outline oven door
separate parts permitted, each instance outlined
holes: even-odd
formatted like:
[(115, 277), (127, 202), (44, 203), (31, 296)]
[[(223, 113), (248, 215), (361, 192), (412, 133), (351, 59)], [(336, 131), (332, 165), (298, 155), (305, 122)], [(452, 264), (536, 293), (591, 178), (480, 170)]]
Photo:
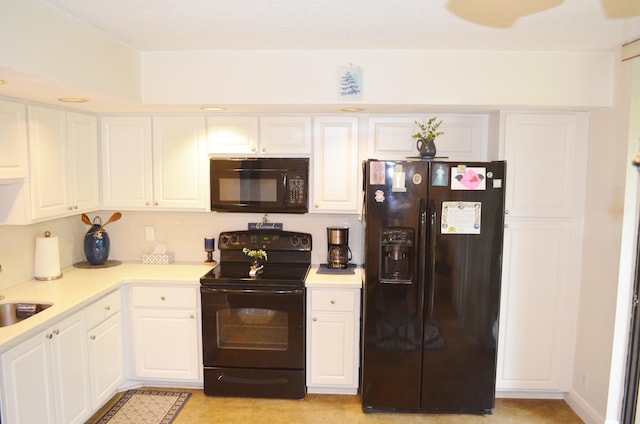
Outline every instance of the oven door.
[(218, 367), (272, 369), (304, 369), (305, 356), (304, 351), (305, 342), (304, 307), (304, 288), (262, 289), (233, 289), (201, 287), (203, 359), (205, 367)]

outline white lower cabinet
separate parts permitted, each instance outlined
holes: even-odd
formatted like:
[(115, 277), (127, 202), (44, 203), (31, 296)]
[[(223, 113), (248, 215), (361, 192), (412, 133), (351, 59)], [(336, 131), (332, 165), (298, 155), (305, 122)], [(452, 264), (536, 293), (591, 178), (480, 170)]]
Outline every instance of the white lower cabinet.
[(201, 343), (199, 337), (198, 288), (181, 286), (132, 286), (131, 294), (132, 340), (135, 378), (145, 379), (196, 382), (202, 381), (201, 362)]
[(2, 380), (3, 402), (2, 421), (9, 423), (83, 423), (92, 413), (89, 396), (89, 375), (87, 363), (88, 359), (85, 338), (86, 331), (83, 310), (54, 325), (26, 341), (2, 354), (2, 366), (3, 376)]
[(100, 407), (111, 398), (124, 378), (124, 363), (123, 334), (120, 290), (116, 290), (100, 299), (86, 308), (89, 364), (90, 374), (90, 389), (91, 401), (94, 411)]
[(307, 384), (307, 392), (312, 393), (325, 393), (356, 394), (358, 390), (359, 376), (359, 344), (360, 322), (360, 289), (314, 288), (308, 288), (307, 297)]

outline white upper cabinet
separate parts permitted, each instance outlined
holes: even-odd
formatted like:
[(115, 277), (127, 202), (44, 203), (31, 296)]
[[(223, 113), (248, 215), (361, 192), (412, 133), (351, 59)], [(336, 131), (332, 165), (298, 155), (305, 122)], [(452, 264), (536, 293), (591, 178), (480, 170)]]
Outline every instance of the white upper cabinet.
[(97, 208), (99, 203), (98, 188), (97, 127), (94, 116), (35, 106), (29, 106), (29, 135), (31, 214), (34, 220), (75, 214)]
[(203, 117), (185, 116), (177, 117), (104, 117), (102, 121), (103, 207), (108, 208), (142, 209), (157, 208), (176, 210), (206, 210), (208, 206), (208, 158), (206, 150), (205, 122)]
[(309, 156), (311, 152), (311, 118), (303, 116), (268, 116), (264, 117), (236, 116), (229, 117), (225, 116), (207, 118), (209, 149), (209, 153), (222, 156), (227, 155), (304, 156)]
[(260, 118), (260, 152), (265, 154), (288, 155), (292, 156), (297, 155), (309, 156), (311, 152), (311, 117), (298, 117), (284, 116), (282, 117), (264, 117)]
[(357, 213), (359, 188), (358, 181), (360, 168), (358, 162), (358, 117), (316, 117), (314, 121), (314, 151), (312, 164), (313, 186), (310, 199), (310, 213)]
[(102, 185), (102, 205), (106, 208), (147, 208), (152, 207), (153, 203), (151, 117), (104, 117), (101, 121)]
[(23, 104), (0, 100), (0, 183), (5, 180), (20, 179), (27, 177), (28, 173), (28, 150), (27, 133), (26, 106)]
[(209, 153), (226, 155), (233, 154), (254, 154), (258, 153), (258, 117), (207, 117), (207, 127), (208, 135)]
[[(472, 114), (459, 115), (453, 114), (437, 114), (437, 120), (443, 120), (439, 130), (445, 133), (435, 139), (437, 151), (436, 157), (441, 157), (445, 160), (468, 161), (484, 161), (487, 157), (488, 129), (488, 116)], [(419, 155), (416, 145), (417, 140), (411, 137), (419, 130), (415, 122), (425, 123), (431, 117), (417, 115), (413, 116), (369, 116), (368, 141), (368, 154), (370, 158), (389, 160), (403, 160), (408, 157), (418, 157)]]
[(154, 192), (154, 206), (173, 209), (191, 209), (206, 210), (208, 206), (209, 161), (206, 148), (205, 120), (201, 117), (153, 117), (153, 170)]

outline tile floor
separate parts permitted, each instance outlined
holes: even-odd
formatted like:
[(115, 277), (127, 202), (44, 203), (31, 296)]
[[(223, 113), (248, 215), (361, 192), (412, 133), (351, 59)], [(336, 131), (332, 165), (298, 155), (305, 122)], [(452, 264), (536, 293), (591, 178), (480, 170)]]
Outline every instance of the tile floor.
[(323, 395), (308, 394), (304, 400), (286, 400), (208, 397), (200, 390), (193, 390), (191, 397), (174, 422), (176, 424), (224, 423), (263, 424), (285, 423), (290, 424), (350, 424), (354, 423), (415, 424), (421, 423), (430, 424), (471, 424), (475, 423), (526, 424), (559, 423), (566, 424), (583, 423), (563, 400), (543, 400), (497, 399), (494, 414), (489, 416), (461, 415), (432, 415), (420, 414), (362, 413), (359, 396)]

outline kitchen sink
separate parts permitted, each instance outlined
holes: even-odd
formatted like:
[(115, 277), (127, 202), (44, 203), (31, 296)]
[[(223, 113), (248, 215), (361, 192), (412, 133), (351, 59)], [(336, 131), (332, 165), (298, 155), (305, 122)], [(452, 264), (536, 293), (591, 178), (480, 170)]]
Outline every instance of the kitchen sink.
[(30, 317), (52, 306), (52, 303), (41, 303), (19, 302), (12, 303), (0, 303), (0, 327), (10, 326)]

